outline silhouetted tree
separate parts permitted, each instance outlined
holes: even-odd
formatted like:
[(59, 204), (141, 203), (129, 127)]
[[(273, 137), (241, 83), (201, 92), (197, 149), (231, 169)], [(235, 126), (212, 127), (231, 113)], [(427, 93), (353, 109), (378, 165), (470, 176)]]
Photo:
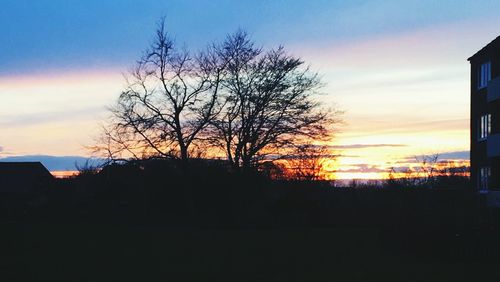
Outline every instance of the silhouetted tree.
[(155, 40), (127, 77), (127, 87), (121, 94), (116, 105), (111, 109), (112, 117), (95, 149), (105, 153), (111, 159), (130, 157), (141, 159), (152, 157), (172, 157), (186, 160), (191, 156), (206, 156), (208, 151), (226, 155), (229, 162), (234, 168), (250, 169), (268, 154), (279, 155), (289, 153), (292, 148), (304, 143), (327, 140), (331, 137), (332, 124), (336, 122), (336, 112), (325, 108), (315, 98), (321, 85), (318, 75), (305, 67), (303, 61), (286, 53), (283, 47), (264, 52), (261, 48), (257, 48), (244, 32), (240, 31), (228, 36), (223, 43), (213, 45), (195, 56), (177, 49), (165, 30), (165, 23), (161, 20), (156, 32)]
[(318, 180), (323, 180), (327, 178), (325, 171), (325, 166), (328, 161), (334, 159), (336, 156), (331, 153), (328, 145), (301, 144), (296, 147), (292, 154), (284, 157), (285, 163), (285, 168), (288, 173), (288, 177), (292, 179), (309, 181)]
[(303, 61), (288, 54), (283, 47), (264, 52), (261, 48), (256, 47), (245, 32), (239, 31), (228, 36), (222, 44), (213, 47), (211, 51), (218, 57), (220, 62), (224, 67), (224, 74), (219, 92), (218, 115), (210, 121), (210, 128), (209, 137), (218, 147), (223, 149), (233, 167), (247, 169), (252, 167), (267, 154), (277, 154), (288, 151), (294, 145), (313, 141), (326, 140), (331, 137), (332, 129), (332, 124), (336, 122), (334, 112), (323, 107), (315, 98), (321, 85), (318, 75), (305, 67)]
[(189, 156), (191, 147), (200, 133), (215, 116), (214, 107), (216, 101), (220, 78), (222, 71), (217, 65), (213, 64), (210, 57), (202, 54), (193, 57), (188, 51), (177, 49), (165, 29), (165, 24), (163, 19), (158, 26), (154, 40), (148, 49), (126, 77), (127, 87), (121, 94), (116, 105), (111, 109), (112, 115), (110, 123), (105, 127), (103, 136), (97, 149), (106, 153), (109, 158), (120, 158), (124, 156), (138, 158), (153, 156), (179, 158), (185, 161)]

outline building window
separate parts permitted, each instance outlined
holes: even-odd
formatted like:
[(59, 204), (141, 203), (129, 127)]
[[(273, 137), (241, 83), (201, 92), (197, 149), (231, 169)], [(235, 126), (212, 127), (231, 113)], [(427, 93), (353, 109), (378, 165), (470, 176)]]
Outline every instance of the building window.
[(491, 168), (489, 167), (481, 167), (479, 171), (479, 176), (478, 182), (479, 190), (484, 191), (488, 190), (489, 182), (491, 174)]
[(478, 89), (480, 89), (486, 87), (488, 83), (491, 79), (491, 64), (492, 63), (488, 62), (481, 65), (478, 71)]
[(479, 126), (479, 140), (483, 140), (487, 138), (490, 135), (491, 131), (491, 114), (487, 114), (480, 117)]

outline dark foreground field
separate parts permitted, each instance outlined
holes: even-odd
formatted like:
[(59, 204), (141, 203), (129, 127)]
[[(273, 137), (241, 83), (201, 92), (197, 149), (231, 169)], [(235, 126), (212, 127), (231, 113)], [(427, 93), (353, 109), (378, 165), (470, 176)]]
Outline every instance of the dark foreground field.
[(496, 212), (482, 207), (480, 196), (466, 187), (449, 186), (445, 189), (436, 188), (394, 187), (366, 189), (340, 188), (321, 182), (274, 181), (254, 175), (241, 175), (207, 167), (192, 172), (173, 169), (118, 167), (117, 171), (111, 170), (60, 181), (35, 195), (1, 195), (0, 204), (0, 281), (298, 281), (482, 281), (497, 281), (500, 276), (500, 218)]
[(81, 223), (48, 224), (40, 222), (28, 224), (1, 223), (1, 259), (0, 270), (3, 281), (227, 281), (436, 281), (478, 281), (482, 279), (497, 277), (500, 273), (498, 256), (500, 232), (483, 233), (466, 232), (459, 234), (452, 234), (444, 230), (421, 231), (416, 233), (409, 230), (383, 230), (375, 228), (345, 228), (269, 229), (195, 229), (187, 230), (120, 225)]

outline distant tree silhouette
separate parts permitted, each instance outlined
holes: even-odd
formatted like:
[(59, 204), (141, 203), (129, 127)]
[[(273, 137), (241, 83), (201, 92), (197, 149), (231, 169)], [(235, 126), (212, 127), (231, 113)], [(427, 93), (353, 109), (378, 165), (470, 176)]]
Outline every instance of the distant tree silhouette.
[(285, 163), (285, 169), (288, 173), (287, 174), (288, 178), (306, 181), (323, 180), (327, 178), (325, 170), (325, 166), (328, 160), (333, 160), (336, 156), (331, 153), (329, 146), (325, 145), (301, 144), (294, 150), (293, 154), (284, 157)]
[(120, 95), (116, 105), (111, 109), (112, 117), (109, 123), (105, 126), (103, 135), (99, 141), (100, 145), (93, 148), (106, 153), (109, 158), (120, 158), (125, 155), (130, 157), (141, 158), (152, 156), (179, 158), (183, 160), (188, 159), (191, 147), (199, 134), (214, 117), (214, 108), (222, 69), (211, 63), (211, 57), (201, 55), (193, 56), (187, 50), (178, 50), (165, 29), (165, 23), (163, 19), (158, 25), (155, 37), (149, 48), (126, 77), (127, 87)]
[(210, 121), (209, 136), (215, 145), (224, 150), (230, 163), (233, 167), (247, 169), (252, 167), (267, 154), (279, 154), (283, 152), (289, 152), (295, 145), (311, 141), (328, 140), (331, 136), (333, 124), (337, 121), (334, 111), (325, 108), (315, 98), (321, 85), (318, 75), (305, 67), (303, 61), (288, 54), (283, 47), (264, 52), (261, 48), (256, 47), (245, 32), (239, 31), (228, 36), (222, 44), (214, 46), (211, 51), (219, 60), (224, 67), (224, 75), (219, 93), (218, 114)]
[(385, 186), (399, 188), (409, 187), (434, 188), (440, 189), (447, 188), (461, 188), (466, 187), (469, 183), (469, 166), (470, 165), (454, 161), (446, 160), (439, 160), (439, 154), (429, 155), (415, 156), (416, 165), (412, 167), (408, 167), (403, 170), (398, 171), (394, 168), (390, 169)]

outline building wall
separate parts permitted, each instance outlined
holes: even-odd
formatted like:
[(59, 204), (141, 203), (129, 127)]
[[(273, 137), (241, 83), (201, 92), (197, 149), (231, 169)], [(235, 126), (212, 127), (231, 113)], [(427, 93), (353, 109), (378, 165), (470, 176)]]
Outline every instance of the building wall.
[(487, 62), (491, 62), (491, 80), (500, 77), (500, 37), (495, 40), (469, 59), (471, 68), (470, 79), (471, 96), (470, 129), (471, 146), (470, 150), (471, 164), (471, 181), (477, 188), (478, 184), (479, 170), (481, 167), (490, 166), (492, 175), (490, 188), (500, 188), (500, 183), (497, 178), (500, 167), (500, 160), (497, 158), (487, 158), (487, 140), (479, 141), (480, 131), (480, 116), (487, 114), (491, 114), (491, 134), (500, 134), (500, 100), (498, 100), (488, 103), (487, 98), (488, 87), (478, 89), (478, 73), (481, 65)]

